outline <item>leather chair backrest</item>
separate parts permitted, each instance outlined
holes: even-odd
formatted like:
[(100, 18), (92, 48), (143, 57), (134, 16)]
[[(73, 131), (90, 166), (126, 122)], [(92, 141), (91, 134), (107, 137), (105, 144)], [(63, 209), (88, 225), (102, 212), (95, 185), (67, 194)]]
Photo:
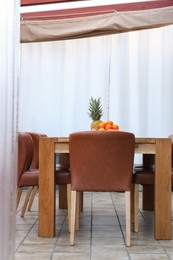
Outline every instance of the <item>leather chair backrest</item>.
[(28, 133), (24, 132), (19, 132), (18, 135), (18, 184), (23, 173), (24, 172), (30, 169), (32, 160), (33, 158), (33, 142), (31, 137)]
[(32, 138), (34, 147), (33, 158), (31, 165), (32, 169), (39, 169), (39, 141), (40, 137), (47, 137), (47, 135), (40, 133), (28, 132), (28, 133)]
[(70, 160), (71, 178), (72, 190), (98, 191), (126, 191), (131, 190), (132, 177), (133, 167), (134, 153), (135, 143), (135, 136), (131, 133), (116, 131), (88, 131), (84, 132), (79, 132), (70, 134), (69, 138)]

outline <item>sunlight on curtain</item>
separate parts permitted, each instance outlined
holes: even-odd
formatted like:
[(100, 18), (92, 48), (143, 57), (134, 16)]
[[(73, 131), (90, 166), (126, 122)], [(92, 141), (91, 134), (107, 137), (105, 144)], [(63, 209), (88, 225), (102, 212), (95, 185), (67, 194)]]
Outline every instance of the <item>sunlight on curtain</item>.
[(17, 118), (17, 90), (18, 70), (19, 38), (19, 1), (2, 0), (0, 4), (0, 34), (1, 36), (0, 47), (0, 116), (1, 127), (0, 128), (0, 260), (10, 260), (14, 259), (15, 243), (15, 230), (16, 208), (16, 178), (17, 174), (16, 155), (17, 155), (16, 150), (17, 144), (16, 140)]
[(19, 130), (32, 130), (46, 133), (49, 135), (67, 136), (70, 132), (77, 130), (89, 130), (91, 121), (88, 116), (88, 111), (89, 99), (91, 96), (96, 97), (101, 97), (105, 113), (105, 120), (107, 116), (108, 97), (107, 92), (109, 82), (109, 73), (108, 69), (110, 61), (110, 37), (98, 37), (97, 40), (93, 38), (87, 39), (54, 42), (21, 44), (21, 83), (19, 109)]
[(167, 26), (169, 27), (148, 30), (144, 30), (139, 32), (132, 32), (121, 36), (123, 37), (113, 37), (112, 46), (111, 64), (110, 95), (110, 117), (117, 121), (123, 130), (128, 130), (134, 132), (136, 136), (151, 137), (166, 137), (173, 133), (173, 123), (172, 118), (173, 104), (170, 97), (173, 95), (173, 58), (173, 50), (172, 46), (173, 42), (173, 26)]
[(103, 120), (111, 119), (116, 123), (120, 125), (121, 130), (134, 132), (136, 136), (148, 137), (166, 137), (173, 132), (173, 124), (171, 112), (173, 109), (173, 102), (170, 101), (173, 94), (173, 58), (173, 26), (166, 27), (101, 37), (55, 42), (35, 43), (21, 44), (21, 90), (19, 106), (19, 129), (22, 131), (34, 131), (43, 132), (50, 136), (67, 136), (71, 131), (85, 130), (89, 129), (91, 121), (88, 116), (88, 101), (90, 96), (97, 97), (101, 97), (104, 111), (104, 115)]

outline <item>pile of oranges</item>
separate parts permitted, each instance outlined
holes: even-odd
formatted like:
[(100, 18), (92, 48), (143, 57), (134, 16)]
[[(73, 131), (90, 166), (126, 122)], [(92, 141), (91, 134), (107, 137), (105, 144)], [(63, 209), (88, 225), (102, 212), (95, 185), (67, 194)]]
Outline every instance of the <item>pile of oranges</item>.
[(113, 123), (114, 122), (109, 120), (105, 122), (101, 122), (99, 125), (99, 129), (97, 130), (102, 131), (107, 130), (111, 131), (109, 130), (115, 130), (115, 131), (119, 130), (119, 126), (118, 125)]

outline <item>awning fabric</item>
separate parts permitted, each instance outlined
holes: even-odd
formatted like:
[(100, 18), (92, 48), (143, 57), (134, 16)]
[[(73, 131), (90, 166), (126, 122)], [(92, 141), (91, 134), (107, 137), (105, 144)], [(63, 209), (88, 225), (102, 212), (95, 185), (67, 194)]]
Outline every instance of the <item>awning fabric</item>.
[(169, 1), (169, 5), (157, 8), (148, 9), (140, 10), (133, 10), (133, 8), (129, 8), (129, 10), (123, 11), (118, 11), (112, 8), (104, 7), (104, 10), (97, 12), (93, 11), (83, 10), (82, 13), (77, 12), (77, 10), (70, 10), (69, 14), (65, 14), (58, 11), (52, 15), (46, 15), (46, 12), (38, 14), (29, 14), (21, 15), (21, 43), (31, 42), (35, 42), (52, 41), (72, 39), (96, 36), (103, 35), (114, 34), (138, 30), (154, 28), (173, 24), (173, 1)]

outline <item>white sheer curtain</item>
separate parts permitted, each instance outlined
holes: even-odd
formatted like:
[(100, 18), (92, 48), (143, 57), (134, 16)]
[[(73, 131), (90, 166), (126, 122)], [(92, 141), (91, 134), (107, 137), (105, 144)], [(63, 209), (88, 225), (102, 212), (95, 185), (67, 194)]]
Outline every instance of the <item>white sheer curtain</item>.
[(153, 137), (167, 137), (168, 135), (173, 133), (173, 123), (172, 118), (173, 104), (172, 100), (173, 90), (173, 50), (172, 46), (173, 42), (173, 26), (163, 28), (146, 30), (139, 32), (133, 32), (125, 34), (118, 38), (114, 37), (112, 45), (117, 47), (112, 48), (111, 64), (110, 109), (110, 117), (117, 120), (123, 130), (129, 130), (134, 132), (136, 136)]
[(71, 131), (86, 130), (90, 128), (90, 120), (88, 116), (88, 101), (91, 96), (96, 97), (101, 97), (104, 111), (103, 120), (111, 119), (116, 123), (120, 125), (121, 130), (134, 132), (136, 136), (147, 137), (166, 137), (173, 132), (173, 123), (171, 113), (173, 109), (173, 104), (171, 97), (173, 94), (173, 26), (167, 26), (167, 27), (100, 37), (56, 42), (34, 43), (21, 44), (21, 83), (19, 107), (19, 131), (34, 131), (43, 132), (51, 136), (67, 136)]
[(109, 82), (110, 44), (110, 37), (100, 37), (96, 39), (92, 38), (88, 39), (74, 40), (57, 42), (37, 43), (21, 44), (21, 83), (19, 109), (20, 124), (19, 129), (23, 131), (26, 130), (46, 132), (48, 135), (59, 136), (66, 136), (72, 131), (90, 129), (90, 120), (88, 116), (88, 101), (90, 96), (99, 97), (101, 95), (105, 113), (107, 113), (108, 100), (107, 91)]
[(16, 159), (17, 153), (16, 149), (17, 145), (16, 133), (17, 129), (17, 80), (18, 82), (19, 57), (19, 1), (2, 0), (0, 3), (0, 34), (1, 36), (0, 47), (0, 117), (1, 126), (0, 127), (0, 260), (14, 259), (15, 241), (15, 230), (16, 208), (16, 190), (17, 168)]

